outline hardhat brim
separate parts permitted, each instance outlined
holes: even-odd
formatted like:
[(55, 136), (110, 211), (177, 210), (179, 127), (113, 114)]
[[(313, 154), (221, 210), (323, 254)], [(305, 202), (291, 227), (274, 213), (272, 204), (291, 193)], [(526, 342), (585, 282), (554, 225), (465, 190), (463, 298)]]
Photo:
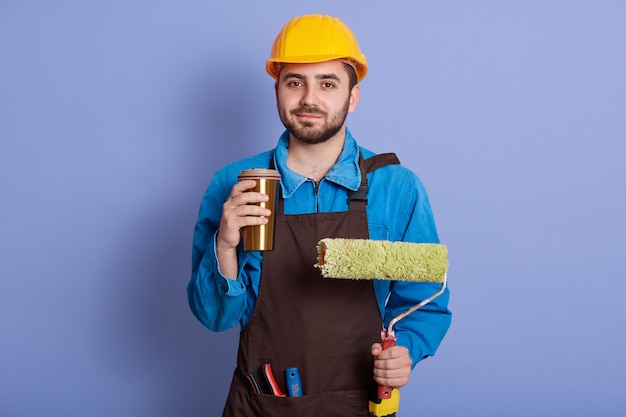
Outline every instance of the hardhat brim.
[(365, 56), (362, 55), (363, 62), (357, 61), (352, 57), (342, 55), (338, 55), (334, 57), (326, 55), (321, 56), (313, 56), (291, 57), (287, 59), (275, 60), (277, 59), (268, 59), (266, 62), (266, 70), (268, 74), (277, 80), (279, 76), (280, 70), (285, 64), (296, 63), (304, 64), (330, 61), (335, 60), (349, 61), (355, 64), (354, 65), (357, 77), (357, 81), (359, 82), (367, 75), (367, 65), (362, 63), (365, 62)]

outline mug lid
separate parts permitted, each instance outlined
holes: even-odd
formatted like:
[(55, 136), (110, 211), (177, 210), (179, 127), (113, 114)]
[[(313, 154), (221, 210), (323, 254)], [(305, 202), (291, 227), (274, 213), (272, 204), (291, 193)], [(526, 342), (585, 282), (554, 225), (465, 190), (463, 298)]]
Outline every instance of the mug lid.
[(253, 169), (242, 170), (238, 176), (239, 180), (250, 179), (271, 179), (280, 180), (280, 175), (277, 170), (261, 168), (251, 168)]

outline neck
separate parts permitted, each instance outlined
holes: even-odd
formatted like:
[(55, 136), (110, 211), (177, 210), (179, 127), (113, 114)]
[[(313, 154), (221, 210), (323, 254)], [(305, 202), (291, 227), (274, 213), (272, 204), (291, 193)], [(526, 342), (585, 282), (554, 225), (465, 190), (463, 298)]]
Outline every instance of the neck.
[(345, 129), (342, 129), (342, 133), (322, 143), (314, 144), (308, 144), (300, 141), (292, 136), (290, 136), (289, 149), (287, 159), (287, 165), (291, 170), (300, 174), (317, 182), (321, 180), (335, 163), (342, 152), (345, 138)]

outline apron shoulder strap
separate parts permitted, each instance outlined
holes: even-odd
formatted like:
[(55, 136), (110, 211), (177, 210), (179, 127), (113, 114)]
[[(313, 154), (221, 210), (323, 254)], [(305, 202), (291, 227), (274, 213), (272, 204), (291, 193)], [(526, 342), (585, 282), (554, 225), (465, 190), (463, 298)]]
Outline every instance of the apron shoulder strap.
[(362, 178), (366, 174), (375, 170), (381, 167), (389, 165), (400, 164), (399, 160), (395, 153), (383, 153), (371, 157), (367, 159), (362, 159), (361, 155), (361, 160)]
[(349, 201), (367, 201), (368, 184), (366, 175), (371, 172), (379, 168), (389, 165), (400, 164), (399, 160), (395, 153), (383, 153), (371, 157), (367, 159), (363, 158), (362, 153), (360, 156), (361, 183), (358, 190), (349, 192)]

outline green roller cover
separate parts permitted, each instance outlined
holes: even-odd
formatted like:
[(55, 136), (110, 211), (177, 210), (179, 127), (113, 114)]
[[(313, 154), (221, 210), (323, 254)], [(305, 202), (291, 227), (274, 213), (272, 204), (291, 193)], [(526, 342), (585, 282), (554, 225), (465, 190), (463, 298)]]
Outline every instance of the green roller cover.
[(363, 279), (399, 280), (421, 282), (443, 282), (448, 267), (447, 248), (441, 244), (414, 243), (408, 242), (394, 242), (382, 240), (328, 238), (320, 240), (317, 246), (318, 258), (315, 267), (320, 268), (323, 278)]

